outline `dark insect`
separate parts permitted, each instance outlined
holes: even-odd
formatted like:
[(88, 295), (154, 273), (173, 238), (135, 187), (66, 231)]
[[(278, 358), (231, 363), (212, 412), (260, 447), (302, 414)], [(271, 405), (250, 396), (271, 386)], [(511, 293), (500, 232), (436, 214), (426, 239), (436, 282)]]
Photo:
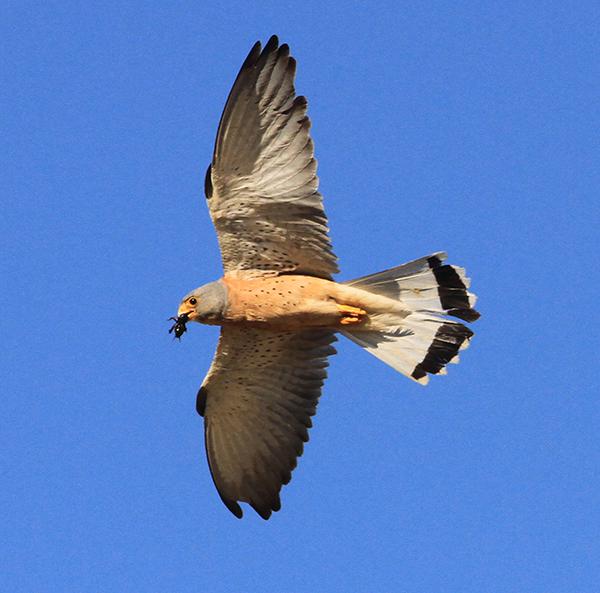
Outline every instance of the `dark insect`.
[(187, 331), (186, 324), (189, 319), (189, 317), (187, 313), (174, 317), (170, 317), (169, 320), (176, 321), (169, 330), (169, 334), (173, 333), (177, 339), (180, 339), (183, 334)]

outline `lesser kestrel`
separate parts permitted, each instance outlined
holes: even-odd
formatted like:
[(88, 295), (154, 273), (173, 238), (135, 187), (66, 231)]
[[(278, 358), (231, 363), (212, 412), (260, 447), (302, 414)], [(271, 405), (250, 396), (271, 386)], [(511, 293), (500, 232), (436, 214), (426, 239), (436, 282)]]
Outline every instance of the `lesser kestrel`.
[(289, 482), (311, 425), (337, 333), (341, 333), (395, 369), (421, 384), (427, 384), (428, 374), (444, 374), (446, 364), (458, 361), (458, 351), (467, 346), (473, 331), (448, 316), (472, 322), (480, 316), (473, 308), (475, 296), (468, 292), (469, 280), (462, 268), (444, 264), (445, 254), (439, 252), (377, 274), (342, 283), (331, 280), (338, 269), (331, 245), (317, 177), (305, 97), (294, 94), (295, 61), (274, 35), (262, 50), (258, 41), (244, 62), (232, 88), (219, 124), (213, 157), (205, 178), (205, 194), (222, 253), (224, 276), (189, 293), (181, 302), (173, 330), (179, 338), (189, 321), (222, 326), (220, 340), (212, 365), (197, 395), (197, 412), (204, 417), (206, 450), (211, 473), (221, 499), (236, 517), (243, 516), (239, 502), (249, 503), (264, 520), (280, 508), (280, 489)]

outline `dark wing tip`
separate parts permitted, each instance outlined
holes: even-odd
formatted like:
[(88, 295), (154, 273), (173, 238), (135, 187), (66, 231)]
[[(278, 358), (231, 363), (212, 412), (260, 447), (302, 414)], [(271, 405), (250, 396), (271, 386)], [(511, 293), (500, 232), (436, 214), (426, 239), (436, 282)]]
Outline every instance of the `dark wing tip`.
[(211, 200), (213, 193), (213, 188), (211, 174), (212, 165), (210, 163), (206, 172), (205, 178), (205, 182), (204, 186), (206, 199)]
[[(267, 520), (271, 517), (272, 513), (280, 510), (281, 508), (280, 498), (277, 495), (276, 499), (267, 504), (263, 504), (252, 502), (248, 503), (262, 519)], [(240, 520), (243, 516), (243, 511), (237, 501), (225, 498), (219, 491), (221, 499), (230, 512)]]
[(261, 50), (262, 46), (260, 41), (256, 41), (256, 42), (251, 49), (247, 56), (242, 65), (241, 70), (244, 70), (252, 67), (256, 62), (261, 54)]
[(270, 508), (262, 507), (252, 504), (252, 507), (262, 519), (267, 520), (269, 519), (272, 513), (272, 511)]
[(271, 517), (272, 513), (281, 510), (281, 505), (280, 498), (277, 492), (270, 500), (261, 502), (251, 501), (250, 505), (257, 513), (262, 519), (267, 520)]
[(285, 57), (289, 57), (290, 49), (288, 44), (284, 43), (279, 47), (278, 52), (278, 57), (280, 58)]
[(277, 48), (279, 44), (279, 40), (277, 35), (272, 35), (267, 42), (264, 49), (264, 53), (269, 53)]
[[(260, 41), (256, 41), (248, 54), (241, 67), (240, 72), (254, 67), (261, 57), (265, 57), (270, 53), (278, 49), (279, 42), (277, 35), (272, 35), (263, 49)], [(289, 54), (289, 47), (284, 43), (279, 49), (280, 53), (286, 47)]]
[(300, 109), (305, 108), (308, 106), (308, 101), (305, 95), (299, 95), (294, 98), (293, 103), (293, 107), (298, 108)]
[(223, 502), (228, 509), (233, 515), (239, 519), (243, 518), (243, 512), (239, 504), (235, 501), (226, 498), (222, 496), (220, 492), (219, 493), (221, 498)]
[(287, 62), (286, 68), (288, 75), (293, 79), (295, 78), (297, 66), (297, 62), (295, 58), (291, 56), (288, 59), (288, 64)]
[(259, 70), (263, 68), (267, 62), (271, 54), (276, 53), (279, 55), (281, 48), (277, 46), (279, 42), (277, 36), (274, 35), (270, 38), (260, 54), (257, 59), (254, 65), (252, 66), (256, 66)]
[(203, 417), (205, 413), (207, 396), (207, 391), (205, 387), (200, 387), (200, 388), (197, 394), (196, 403), (196, 410), (199, 415)]

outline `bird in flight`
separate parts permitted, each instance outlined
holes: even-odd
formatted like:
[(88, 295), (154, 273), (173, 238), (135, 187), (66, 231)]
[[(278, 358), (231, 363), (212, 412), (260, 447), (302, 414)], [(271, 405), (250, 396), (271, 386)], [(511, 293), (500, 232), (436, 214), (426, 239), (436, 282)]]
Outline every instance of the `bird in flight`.
[(232, 87), (219, 124), (213, 156), (205, 177), (205, 191), (210, 214), (218, 236), (224, 270), (224, 277), (194, 290), (183, 298), (171, 330), (180, 338), (190, 321), (221, 326), (219, 343), (211, 366), (197, 395), (196, 411), (204, 417), (206, 450), (211, 474), (222, 501), (235, 516), (242, 518), (241, 502), (249, 503), (264, 520), (280, 508), (280, 489), (289, 482), (315, 413), (336, 335), (340, 333), (412, 380), (425, 385), (430, 374), (444, 374), (447, 363), (458, 362), (458, 352), (467, 346), (473, 332), (455, 318), (471, 322), (479, 318), (464, 269), (443, 263), (447, 255), (435, 253), (382, 272), (339, 284), (331, 278), (338, 270), (332, 248), (318, 182), (306, 98), (295, 94), (294, 83), (296, 64), (287, 47), (273, 35), (262, 50), (259, 41), (252, 47)]

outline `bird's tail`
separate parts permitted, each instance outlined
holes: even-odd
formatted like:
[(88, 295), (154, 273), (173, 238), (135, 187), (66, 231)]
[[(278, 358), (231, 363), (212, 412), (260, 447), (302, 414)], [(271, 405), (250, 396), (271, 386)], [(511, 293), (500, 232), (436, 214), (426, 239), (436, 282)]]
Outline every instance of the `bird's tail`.
[(479, 313), (473, 309), (477, 297), (468, 291), (470, 281), (463, 268), (443, 264), (447, 254), (440, 252), (388, 270), (346, 282), (345, 284), (399, 301), (413, 312), (404, 317), (394, 314), (376, 314), (370, 316), (370, 322), (364, 326), (344, 330), (344, 335), (393, 368), (422, 384), (428, 383), (428, 374), (446, 374), (445, 366), (449, 363), (458, 363), (458, 351), (466, 348), (473, 333), (468, 327), (446, 316), (456, 317), (471, 322), (479, 318)]

